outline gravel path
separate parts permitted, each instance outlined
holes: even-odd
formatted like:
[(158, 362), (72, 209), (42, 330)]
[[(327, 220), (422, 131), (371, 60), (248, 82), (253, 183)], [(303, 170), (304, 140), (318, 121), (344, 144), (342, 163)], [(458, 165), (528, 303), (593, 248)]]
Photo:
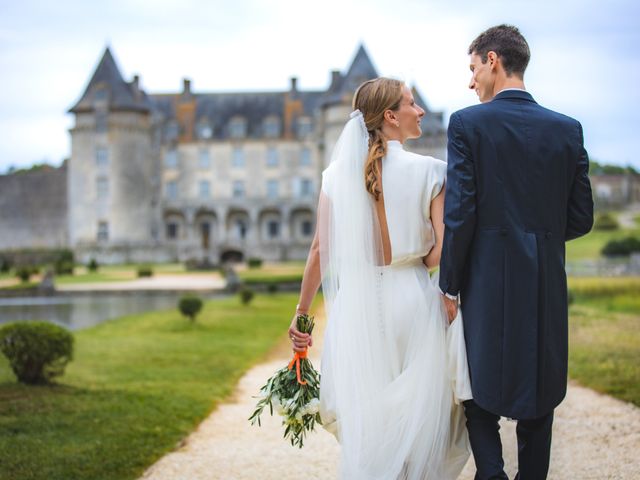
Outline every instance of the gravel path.
[[(302, 478), (331, 480), (337, 478), (339, 447), (333, 436), (321, 429), (309, 437), (301, 451), (283, 440), (279, 417), (264, 415), (262, 427), (251, 427), (247, 420), (253, 410), (256, 400), (252, 398), (268, 378), (288, 361), (286, 350), (280, 349), (275, 358), (253, 368), (240, 380), (233, 398), (221, 405), (173, 452), (165, 456), (146, 471), (142, 478), (146, 480), (295, 480)], [(640, 479), (640, 409), (631, 405), (571, 383), (567, 397), (557, 410), (554, 425), (550, 480)], [(515, 422), (503, 421), (501, 430), (507, 474), (512, 479), (516, 471), (516, 455)], [(458, 480), (472, 480), (475, 471), (472, 458)], [(315, 345), (310, 357), (317, 367), (320, 345)]]

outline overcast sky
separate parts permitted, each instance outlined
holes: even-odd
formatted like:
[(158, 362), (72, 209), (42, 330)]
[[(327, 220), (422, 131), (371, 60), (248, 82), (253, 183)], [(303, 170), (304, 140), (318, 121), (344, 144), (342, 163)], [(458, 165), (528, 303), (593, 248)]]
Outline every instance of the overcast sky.
[(49, 2), (0, 0), (0, 173), (11, 165), (24, 166), (43, 161), (58, 164), (70, 153), (69, 133), (73, 118), (66, 112), (81, 95), (106, 45), (110, 45), (125, 80), (139, 73), (142, 87), (149, 93), (180, 91), (183, 77), (191, 78), (194, 92), (269, 90), (286, 90), (291, 76), (298, 76), (300, 89), (327, 89), (331, 69), (346, 70), (360, 43), (364, 44), (380, 74), (399, 78), (416, 85), (431, 109), (445, 111), (445, 120), (455, 110), (478, 102), (475, 93), (467, 89), (469, 74), (466, 48), (477, 34), (498, 22), (518, 25), (530, 44), (532, 57), (524, 83), (540, 104), (577, 118), (583, 123), (587, 148), (594, 159), (607, 163), (640, 165), (638, 137), (640, 133), (640, 2), (629, 0), (542, 0), (534, 1), (510, 0), (394, 0), (324, 0), (320, 3), (296, 0), (112, 0), (100, 3), (80, 0)]

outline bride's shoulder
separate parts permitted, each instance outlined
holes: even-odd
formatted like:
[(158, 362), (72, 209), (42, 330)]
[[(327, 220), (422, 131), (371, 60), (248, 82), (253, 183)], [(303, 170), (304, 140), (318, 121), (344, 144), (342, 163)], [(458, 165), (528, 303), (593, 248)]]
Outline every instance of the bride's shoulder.
[(446, 171), (446, 162), (437, 158), (430, 156), (407, 151), (405, 151), (406, 159), (411, 162), (418, 166), (428, 170), (441, 170), (443, 167)]

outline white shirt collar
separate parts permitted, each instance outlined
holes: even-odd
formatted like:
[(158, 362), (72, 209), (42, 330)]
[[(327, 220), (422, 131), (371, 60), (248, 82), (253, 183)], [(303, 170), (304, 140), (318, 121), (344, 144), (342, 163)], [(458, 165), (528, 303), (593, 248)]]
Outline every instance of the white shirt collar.
[(387, 142), (387, 146), (390, 148), (398, 149), (402, 149), (403, 147), (402, 143), (396, 140), (388, 140)]
[(511, 87), (513, 88), (507, 88), (503, 89), (496, 93), (496, 95), (497, 95), (503, 92), (508, 91), (521, 91), (526, 92), (526, 90), (521, 88)]

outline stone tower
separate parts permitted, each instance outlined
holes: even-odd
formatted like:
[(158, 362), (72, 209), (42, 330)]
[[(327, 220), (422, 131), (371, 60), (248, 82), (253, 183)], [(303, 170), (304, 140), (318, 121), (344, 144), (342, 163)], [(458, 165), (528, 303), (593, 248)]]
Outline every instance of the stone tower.
[(106, 49), (80, 100), (68, 112), (75, 114), (75, 124), (71, 130), (71, 154), (68, 169), (69, 242), (81, 261), (94, 256), (105, 262), (144, 261), (144, 252), (149, 250), (157, 238), (158, 220), (157, 194), (159, 177), (157, 147), (154, 143), (150, 100), (140, 88), (137, 75), (130, 83), (123, 79), (109, 48)]

